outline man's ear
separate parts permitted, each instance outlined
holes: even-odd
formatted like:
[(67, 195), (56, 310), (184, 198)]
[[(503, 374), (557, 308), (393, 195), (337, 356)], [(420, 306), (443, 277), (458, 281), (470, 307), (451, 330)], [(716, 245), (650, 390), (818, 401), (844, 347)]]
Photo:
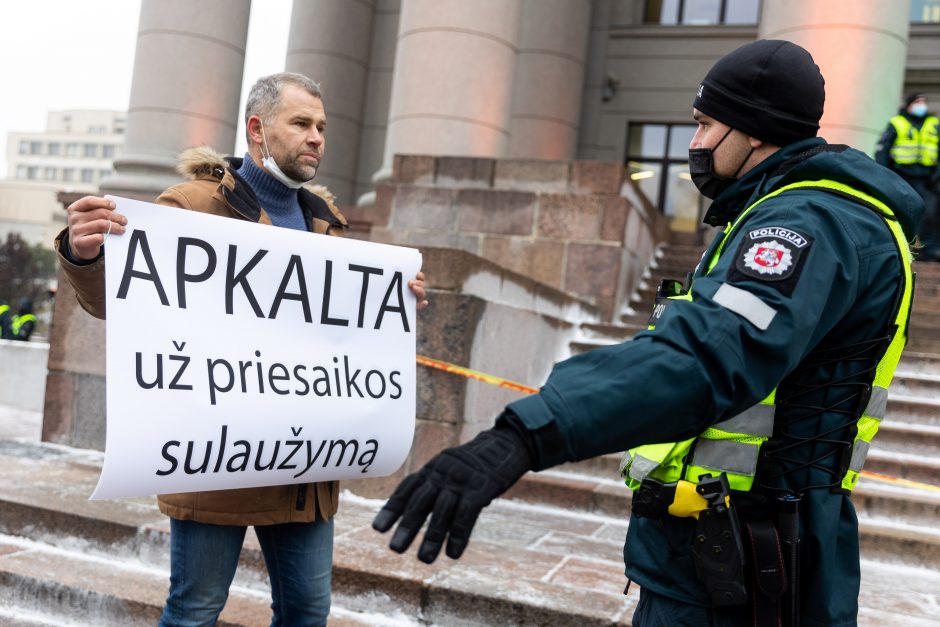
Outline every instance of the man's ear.
[(246, 125), (247, 133), (253, 144), (262, 144), (263, 138), (261, 127), (262, 122), (260, 117), (256, 115), (252, 115), (247, 120)]
[(749, 143), (752, 149), (756, 150), (762, 147), (766, 143), (752, 136), (748, 136)]

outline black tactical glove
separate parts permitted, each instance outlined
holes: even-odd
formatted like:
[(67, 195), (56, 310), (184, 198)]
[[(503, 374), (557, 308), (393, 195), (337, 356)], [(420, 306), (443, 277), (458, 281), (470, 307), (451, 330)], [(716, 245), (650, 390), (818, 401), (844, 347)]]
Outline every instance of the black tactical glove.
[(406, 551), (418, 533), (429, 513), (433, 515), (418, 553), (418, 559), (430, 565), (438, 556), (445, 538), (448, 537), (446, 553), (452, 559), (459, 558), (467, 546), (472, 529), (482, 509), (510, 487), (532, 467), (532, 456), (523, 435), (511, 427), (500, 425), (478, 435), (469, 443), (445, 450), (429, 461), (421, 470), (406, 477), (373, 520), (372, 527), (384, 533), (402, 518), (390, 542), (390, 548), (399, 553)]

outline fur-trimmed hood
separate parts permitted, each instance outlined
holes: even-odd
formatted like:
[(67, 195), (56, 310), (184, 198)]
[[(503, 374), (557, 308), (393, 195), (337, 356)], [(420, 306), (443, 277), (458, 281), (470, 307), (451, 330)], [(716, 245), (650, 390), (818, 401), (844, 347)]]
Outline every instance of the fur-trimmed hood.
[[(224, 156), (208, 146), (200, 146), (184, 150), (179, 155), (176, 170), (179, 174), (191, 180), (206, 176), (210, 176), (218, 169), (224, 170), (228, 165)], [(221, 178), (220, 172), (216, 178)]]
[[(221, 179), (226, 168), (230, 167), (227, 157), (207, 146), (199, 146), (184, 150), (179, 155), (176, 170), (179, 174), (190, 180), (195, 180), (199, 178), (210, 177)], [(324, 185), (308, 183), (303, 187), (323, 199), (331, 206), (335, 206), (336, 196)]]

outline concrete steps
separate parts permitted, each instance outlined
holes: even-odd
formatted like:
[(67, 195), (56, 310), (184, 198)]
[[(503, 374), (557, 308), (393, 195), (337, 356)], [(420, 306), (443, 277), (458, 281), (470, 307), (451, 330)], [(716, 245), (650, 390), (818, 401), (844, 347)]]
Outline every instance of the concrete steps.
[[(563, 470), (532, 474), (510, 493), (513, 500), (499, 499), (480, 517), (469, 550), (458, 562), (443, 557), (430, 567), (417, 561), (412, 552), (402, 557), (387, 550), (388, 537), (371, 531), (370, 522), (381, 503), (344, 493), (336, 524), (333, 627), (370, 625), (577, 625), (586, 627), (628, 625), (638, 595), (635, 585), (624, 598), (621, 553), (629, 510), (629, 490), (615, 480), (592, 477), (591, 471), (616, 469), (617, 456), (605, 456), (582, 474)], [(0, 585), (0, 625), (80, 624), (110, 626), (155, 624), (166, 592), (168, 526), (150, 498), (93, 503), (85, 500), (96, 480), (99, 462), (94, 455), (43, 445), (18, 442), (0, 452), (4, 473), (0, 480)], [(936, 535), (924, 534), (915, 523), (932, 523), (940, 512), (936, 495), (863, 482), (856, 494), (864, 552), (861, 626), (893, 624), (938, 626), (931, 609), (937, 605), (940, 586)], [(253, 534), (248, 534), (235, 584), (220, 625), (266, 625), (269, 619), (267, 584), (260, 552)], [(910, 556), (902, 567), (892, 563), (900, 553)], [(908, 587), (896, 587), (901, 577), (915, 578)], [(902, 623), (883, 622), (888, 614)], [(909, 523), (899, 525), (896, 519), (902, 514)], [(920, 603), (911, 604), (910, 594), (917, 594)]]
[[(130, 561), (118, 554), (101, 556), (17, 537), (0, 536), (0, 600), (3, 604), (0, 614), (0, 625), (22, 625), (77, 624), (89, 625), (152, 626), (158, 622), (167, 591), (168, 571)], [(270, 591), (259, 587), (253, 588), (235, 584), (217, 625), (228, 627), (251, 627), (270, 623)], [(338, 593), (328, 623), (330, 627), (360, 627), (382, 625), (406, 627), (422, 624), (392, 607), (383, 612), (347, 609), (340, 604), (346, 599)], [(261, 571), (252, 573), (259, 581), (265, 574)], [(242, 572), (251, 567), (241, 566)]]
[[(404, 557), (387, 550), (388, 538), (371, 530), (371, 521), (383, 501), (363, 499), (346, 492), (336, 519), (334, 559), (334, 612), (329, 625), (508, 625), (525, 624), (605, 626), (629, 624), (637, 593), (624, 597), (620, 548), (626, 531), (625, 519), (532, 504), (501, 501), (489, 508), (477, 524), (470, 551), (458, 562), (443, 557), (430, 567), (415, 560), (414, 550)], [(77, 619), (88, 625), (120, 625), (155, 624), (168, 588), (168, 523), (151, 498), (96, 502), (87, 501), (100, 472), (101, 454), (30, 442), (5, 440), (0, 451), (0, 587), (0, 608), (30, 621), (36, 615), (50, 625)], [(227, 625), (260, 625), (269, 622), (269, 592), (262, 557), (254, 534), (248, 533), (232, 595), (223, 617)]]
[[(19, 611), (64, 621), (79, 618), (86, 624), (104, 625), (151, 626), (158, 622), (167, 589), (167, 572), (119, 560), (100, 557), (16, 537), (0, 537), (0, 591), (5, 608), (16, 607)], [(258, 625), (270, 621), (269, 596), (234, 586), (219, 623), (227, 626)]]

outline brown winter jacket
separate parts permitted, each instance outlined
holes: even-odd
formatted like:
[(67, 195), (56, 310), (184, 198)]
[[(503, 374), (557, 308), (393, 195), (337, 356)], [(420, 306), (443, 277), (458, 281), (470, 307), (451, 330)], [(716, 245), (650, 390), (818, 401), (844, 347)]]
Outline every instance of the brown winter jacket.
[[(338, 509), (339, 483), (335, 482), (158, 495), (159, 510), (173, 518), (215, 524), (240, 525), (260, 525), (290, 522), (308, 522), (330, 518)], [(271, 225), (271, 221), (246, 183), (232, 171), (242, 163), (240, 159), (227, 159), (207, 148), (196, 148), (182, 152), (177, 170), (190, 180), (167, 189), (157, 198), (156, 203), (221, 216)], [(90, 315), (105, 319), (105, 278), (103, 253), (91, 263), (82, 265), (73, 263), (61, 253), (67, 245), (68, 228), (57, 236), (56, 243), (60, 265), (80, 304)], [(342, 236), (347, 225), (346, 219), (332, 203), (332, 195), (322, 186), (300, 189), (300, 202), (310, 231), (321, 234)]]

